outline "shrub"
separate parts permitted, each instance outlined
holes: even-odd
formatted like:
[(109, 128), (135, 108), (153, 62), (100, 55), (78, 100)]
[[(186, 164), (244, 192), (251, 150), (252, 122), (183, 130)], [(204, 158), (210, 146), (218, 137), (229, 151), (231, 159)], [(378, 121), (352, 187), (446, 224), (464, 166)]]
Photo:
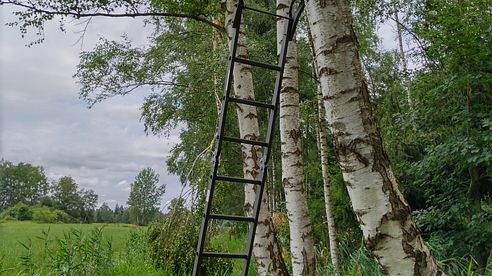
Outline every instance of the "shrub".
[[(190, 222), (189, 216), (180, 216), (182, 217), (171, 216), (162, 221), (153, 223), (149, 228), (149, 240), (150, 256), (153, 262), (157, 267), (165, 269), (175, 275), (185, 275), (190, 274), (194, 263), (196, 249), (196, 245), (198, 240), (198, 227)], [(229, 260), (213, 258), (203, 259), (202, 270), (205, 275), (227, 275), (232, 273), (233, 267), (233, 262)], [(213, 248), (210, 246), (206, 251), (221, 251), (220, 248)]]
[(48, 207), (42, 206), (32, 207), (32, 217), (33, 221), (39, 222), (42, 223), (53, 223), (57, 222), (57, 217), (54, 211), (50, 210)]
[(56, 222), (61, 223), (67, 223), (74, 222), (75, 220), (75, 219), (62, 210), (54, 210), (53, 212), (55, 213), (56, 217)]
[(58, 210), (46, 207), (47, 206), (35, 206), (31, 208), (32, 212), (32, 220), (36, 222), (43, 223), (67, 223), (73, 221), (73, 218), (71, 217), (63, 211), (62, 210)]
[(32, 218), (32, 211), (30, 207), (24, 203), (20, 202), (15, 205), (8, 208), (4, 211), (2, 213), (0, 216), (1, 218), (6, 219), (14, 218), (21, 221), (26, 220), (31, 220)]

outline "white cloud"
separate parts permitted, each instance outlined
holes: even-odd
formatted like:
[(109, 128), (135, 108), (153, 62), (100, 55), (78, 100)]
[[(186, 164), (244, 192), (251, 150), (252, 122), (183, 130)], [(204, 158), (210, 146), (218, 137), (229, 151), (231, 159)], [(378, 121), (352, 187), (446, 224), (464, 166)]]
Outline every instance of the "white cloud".
[[(131, 95), (109, 99), (88, 110), (86, 104), (78, 98), (78, 85), (72, 77), (76, 69), (80, 51), (91, 49), (102, 35), (110, 39), (118, 39), (124, 31), (138, 45), (144, 45), (149, 34), (149, 28), (144, 28), (142, 20), (130, 19), (94, 19), (87, 30), (82, 50), (79, 45), (74, 45), (80, 35), (74, 33), (84, 27), (70, 23), (66, 34), (59, 32), (55, 22), (46, 25), (46, 40), (43, 44), (29, 48), (23, 46), (31, 40), (22, 39), (17, 29), (0, 25), (0, 157), (15, 162), (27, 162), (43, 166), (49, 178), (54, 179), (67, 175), (72, 176), (82, 188), (94, 189), (100, 196), (100, 202), (107, 202), (113, 205), (126, 203), (131, 183), (140, 170), (146, 167), (153, 167), (160, 175), (161, 183), (167, 184), (167, 191), (163, 203), (178, 195), (181, 188), (178, 178), (167, 173), (165, 163), (171, 149), (179, 140), (177, 131), (166, 139), (145, 135), (143, 125), (139, 120), (142, 100), (149, 91), (141, 90)], [(0, 16), (6, 22), (11, 21), (10, 9), (1, 7)]]

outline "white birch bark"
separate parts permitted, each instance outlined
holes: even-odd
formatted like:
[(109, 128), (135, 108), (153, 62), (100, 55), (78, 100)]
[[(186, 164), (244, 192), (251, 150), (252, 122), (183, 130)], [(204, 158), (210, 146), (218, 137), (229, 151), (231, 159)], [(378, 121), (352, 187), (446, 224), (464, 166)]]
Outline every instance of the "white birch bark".
[(318, 85), (318, 126), (319, 148), (321, 162), (325, 205), (325, 209), (327, 221), (329, 243), (331, 262), (335, 269), (335, 273), (338, 275), (339, 271), (338, 252), (337, 248), (336, 231), (335, 222), (333, 217), (330, 186), (329, 164), (328, 153), (328, 149), (326, 131), (325, 111), (324, 109), (320, 85)]
[[(309, 214), (304, 184), (304, 165), (302, 153), (301, 136), (299, 117), (299, 100), (298, 79), (297, 42), (294, 40), (289, 43), (280, 96), (280, 129), (282, 172), (282, 183), (284, 188), (287, 213), (289, 221), (291, 258), (293, 275), (315, 275), (315, 254), (311, 220)], [(278, 54), (280, 54), (281, 45), (284, 38), (286, 20), (277, 20), (277, 44)], [(277, 0), (277, 14), (287, 16), (291, 0)]]
[[(260, 275), (286, 275), (288, 274), (284, 264), (280, 249), (277, 243), (273, 226), (267, 200), (266, 189), (264, 189), (265, 192), (262, 198), (258, 223), (256, 230), (253, 251), (257, 266), (258, 271)], [(252, 105), (236, 105), (240, 135), (242, 139), (258, 140), (260, 135), (256, 108)], [(234, 89), (236, 97), (244, 99), (254, 99), (253, 77), (250, 65), (236, 63), (234, 67)], [(261, 147), (242, 144), (241, 147), (243, 158), (243, 173), (245, 178), (254, 179), (259, 179), (260, 175), (260, 163), (262, 152)], [(255, 202), (256, 186), (249, 185), (245, 185), (245, 201), (244, 206), (246, 215), (252, 216)], [(226, 27), (230, 41), (233, 30), (232, 25), (236, 2), (235, 0), (227, 0), (225, 4), (226, 10)], [(237, 52), (236, 56), (246, 59), (248, 58), (248, 51), (246, 47), (245, 35), (242, 31), (239, 36)]]
[(367, 87), (362, 73), (357, 41), (352, 26), (352, 18), (349, 0), (328, 1), (324, 0), (306, 0), (309, 25), (312, 33), (319, 78), (322, 88), (327, 121), (333, 133), (335, 149), (352, 204), (362, 230), (366, 246), (373, 254), (383, 269), (391, 275), (442, 275), (428, 249), (411, 218), (410, 208), (401, 194), (385, 153), (369, 99)]

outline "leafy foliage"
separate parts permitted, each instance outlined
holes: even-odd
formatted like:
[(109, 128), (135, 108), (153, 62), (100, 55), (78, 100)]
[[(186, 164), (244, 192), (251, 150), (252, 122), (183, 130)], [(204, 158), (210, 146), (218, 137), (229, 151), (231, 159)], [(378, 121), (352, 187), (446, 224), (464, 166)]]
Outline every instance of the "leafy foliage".
[(44, 168), (31, 165), (32, 164), (22, 163), (15, 164), (1, 159), (0, 164), (0, 210), (13, 205), (19, 202), (23, 202), (27, 204), (34, 204), (38, 203), (41, 197), (47, 194), (49, 185), (43, 169)]
[(146, 225), (155, 218), (158, 211), (158, 207), (160, 204), (160, 200), (165, 191), (165, 185), (158, 186), (159, 177), (152, 168), (147, 168), (140, 171), (138, 175), (135, 177), (135, 181), (131, 185), (131, 189), (127, 204), (130, 206), (130, 215), (134, 222), (139, 225)]
[[(190, 274), (194, 264), (196, 244), (198, 240), (198, 230), (197, 226), (190, 222), (190, 215), (179, 216), (173, 215), (164, 220), (153, 223), (149, 228), (149, 238), (150, 256), (154, 264), (158, 267), (166, 269), (174, 275)], [(206, 258), (202, 264), (202, 271), (207, 275), (224, 275), (232, 273), (233, 264), (231, 260), (215, 258)], [(207, 251), (221, 252), (221, 248), (215, 248), (209, 244)]]

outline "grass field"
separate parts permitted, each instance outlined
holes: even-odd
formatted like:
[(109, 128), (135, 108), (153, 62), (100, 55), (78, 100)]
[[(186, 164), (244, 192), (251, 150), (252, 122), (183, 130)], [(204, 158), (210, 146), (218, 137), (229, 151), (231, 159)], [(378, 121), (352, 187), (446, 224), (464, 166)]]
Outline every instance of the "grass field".
[(75, 229), (80, 231), (83, 234), (88, 234), (96, 227), (102, 227), (104, 238), (110, 240), (112, 244), (112, 249), (115, 256), (117, 256), (124, 251), (126, 242), (131, 232), (139, 229), (139, 227), (133, 225), (115, 224), (40, 224), (29, 222), (6, 222), (0, 224), (0, 271), (5, 271), (3, 275), (9, 275), (19, 271), (19, 266), (22, 256), (26, 254), (27, 250), (22, 244), (28, 245), (30, 242), (32, 245), (33, 258), (34, 262), (41, 262), (45, 261), (41, 255), (43, 251), (44, 243), (42, 236), (43, 231), (50, 233), (50, 240), (54, 240), (57, 238), (63, 239), (65, 234)]

